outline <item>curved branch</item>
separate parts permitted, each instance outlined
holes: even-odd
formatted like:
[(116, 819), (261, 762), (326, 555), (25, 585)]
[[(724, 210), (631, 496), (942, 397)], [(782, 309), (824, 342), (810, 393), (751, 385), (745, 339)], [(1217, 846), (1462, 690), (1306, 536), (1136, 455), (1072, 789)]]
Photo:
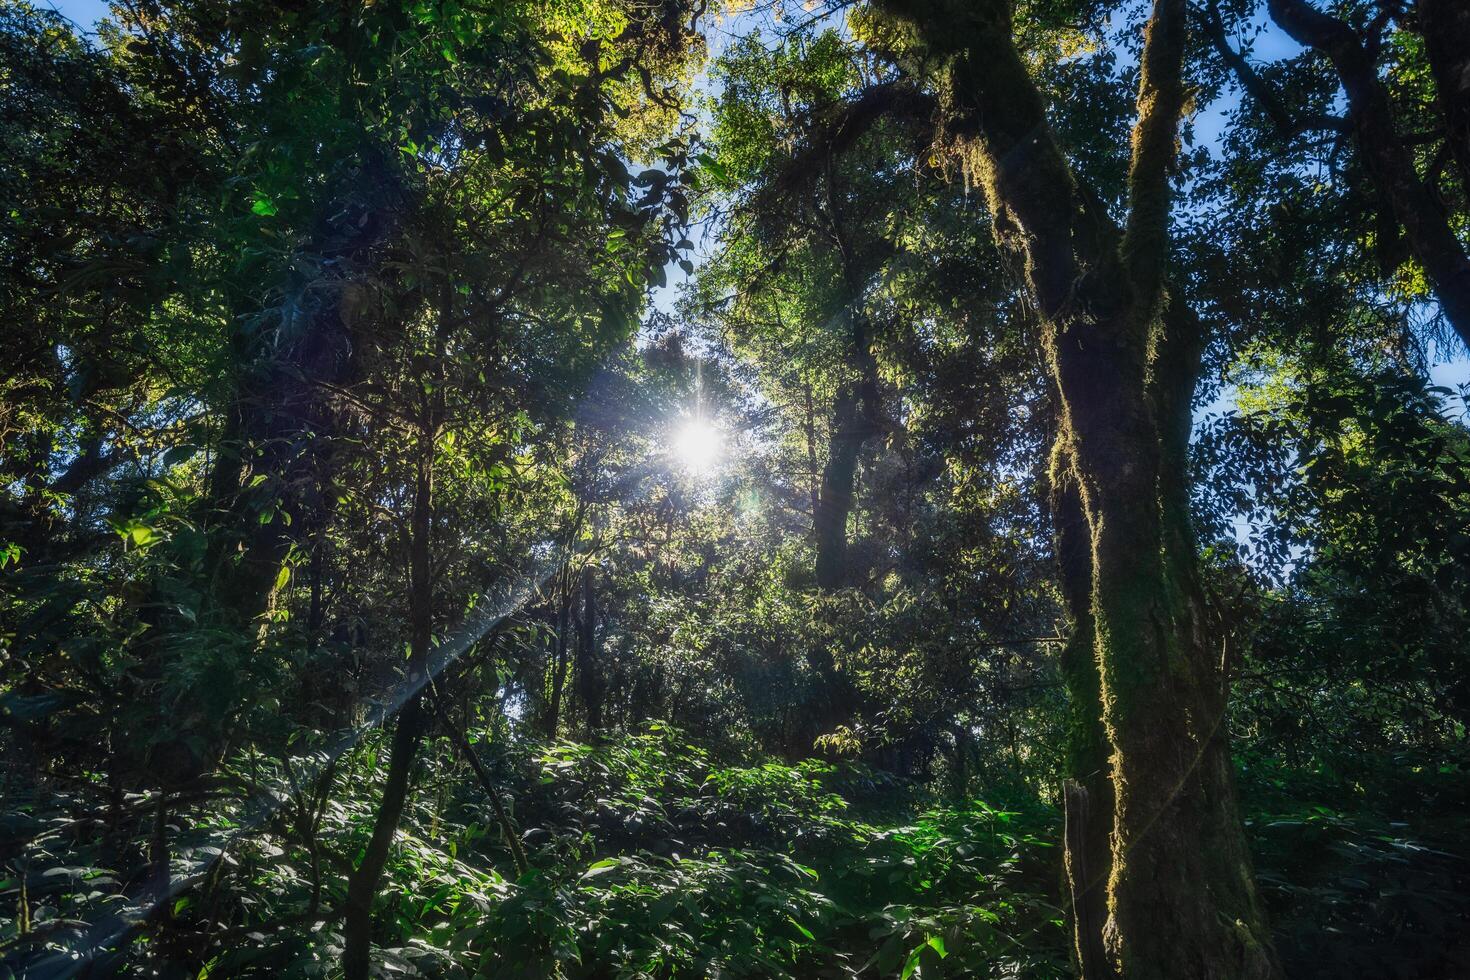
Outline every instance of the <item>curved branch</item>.
[(899, 80), (871, 86), (853, 99), (836, 105), (817, 128), (816, 133), (789, 159), (769, 185), (768, 194), (779, 197), (788, 195), (820, 172), (821, 161), (846, 153), (875, 126), (887, 119), (903, 120), (930, 126), (937, 110), (937, 101), (905, 80)]
[(1269, 12), (1278, 25), (1297, 41), (1328, 57), (1334, 66), (1348, 98), (1357, 145), (1369, 175), (1405, 229), (1412, 254), (1423, 267), (1451, 327), (1470, 349), (1470, 260), (1430, 190), (1416, 172), (1412, 154), (1396, 130), (1390, 98), (1378, 76), (1373, 57), (1348, 24), (1318, 10), (1306, 0), (1269, 0)]
[(947, 60), (946, 107), (978, 127), (975, 169), (995, 217), (996, 236), (1011, 239), (1025, 253), (1028, 275), (1044, 319), (1051, 322), (1072, 303), (1079, 265), (1093, 265), (1103, 249), (1081, 216), (1077, 181), (1047, 122), (1043, 99), (1015, 43), (1011, 10), (1008, 0), (883, 0), (879, 5), (913, 29), (931, 55)]
[(1295, 119), (1280, 97), (1243, 54), (1230, 44), (1217, 3), (1212, 1), (1200, 9), (1200, 17), (1205, 33), (1216, 51), (1232, 72), (1244, 91), (1257, 102), (1281, 135), (1288, 140), (1308, 132), (1321, 130), (1345, 135), (1350, 132), (1350, 123), (1340, 117), (1324, 114), (1315, 114)]

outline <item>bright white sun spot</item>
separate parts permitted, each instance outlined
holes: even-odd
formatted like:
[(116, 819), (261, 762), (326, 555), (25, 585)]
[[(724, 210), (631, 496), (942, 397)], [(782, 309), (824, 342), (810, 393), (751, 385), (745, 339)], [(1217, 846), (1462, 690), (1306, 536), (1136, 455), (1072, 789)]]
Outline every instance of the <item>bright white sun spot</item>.
[(703, 417), (686, 418), (674, 428), (670, 448), (671, 456), (691, 475), (706, 475), (717, 467), (723, 455), (723, 437), (718, 427)]

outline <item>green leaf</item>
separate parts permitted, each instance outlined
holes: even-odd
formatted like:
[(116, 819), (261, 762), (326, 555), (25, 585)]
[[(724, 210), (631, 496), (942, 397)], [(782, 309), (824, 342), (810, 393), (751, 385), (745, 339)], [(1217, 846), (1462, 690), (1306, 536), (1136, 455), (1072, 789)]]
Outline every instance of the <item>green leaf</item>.
[(591, 864), (585, 873), (582, 874), (582, 879), (590, 878), (604, 873), (618, 866), (622, 863), (619, 858), (607, 858)]
[(724, 184), (729, 182), (730, 176), (727, 168), (708, 153), (702, 153), (696, 156), (695, 160), (717, 183)]
[(275, 578), (274, 590), (283, 590), (290, 581), (291, 577), (291, 567), (288, 565), (283, 565)]
[(255, 215), (263, 217), (272, 217), (278, 214), (278, 207), (268, 198), (258, 192), (252, 204), (251, 209)]
[(137, 547), (147, 547), (159, 540), (160, 536), (154, 528), (145, 525), (134, 523), (128, 527), (127, 532), (132, 544)]

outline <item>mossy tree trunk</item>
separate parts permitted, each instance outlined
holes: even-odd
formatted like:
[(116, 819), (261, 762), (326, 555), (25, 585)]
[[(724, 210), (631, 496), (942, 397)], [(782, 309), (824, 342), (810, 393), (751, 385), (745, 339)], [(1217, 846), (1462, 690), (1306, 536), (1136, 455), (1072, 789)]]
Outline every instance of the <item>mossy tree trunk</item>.
[(1102, 944), (1102, 929), (1107, 917), (1107, 885), (1111, 863), (1109, 838), (1112, 824), (1112, 788), (1107, 735), (1103, 725), (1100, 681), (1094, 653), (1095, 633), (1091, 604), (1092, 578), (1090, 534), (1080, 492), (1068, 460), (1053, 460), (1050, 484), (1050, 505), (1061, 591), (1073, 626), (1061, 649), (1060, 669), (1068, 694), (1066, 757), (1069, 777), (1063, 789), (1065, 883), (1070, 904), (1074, 962), (1082, 976), (1092, 978), (1111, 976)]
[(814, 570), (818, 588), (828, 592), (853, 584), (848, 558), (848, 523), (856, 501), (857, 474), (864, 447), (882, 431), (879, 367), (873, 348), (873, 330), (864, 307), (868, 282), (891, 251), (890, 244), (880, 239), (857, 246), (850, 219), (845, 217), (838, 186), (842, 180), (831, 153), (823, 161), (820, 200), (815, 209), (818, 224), (824, 229), (842, 270), (843, 305), (832, 321), (843, 338), (843, 378), (838, 388), (830, 429), (829, 450), (814, 508), (815, 555)]
[(830, 591), (852, 584), (848, 560), (848, 524), (856, 499), (857, 472), (864, 447), (882, 431), (880, 390), (877, 361), (871, 346), (870, 331), (862, 312), (848, 312), (846, 368), (850, 375), (839, 388), (834, 406), (828, 453), (814, 510), (814, 524), (816, 545), (815, 576), (819, 589)]
[[(1190, 403), (1198, 370), (1199, 323), (1169, 302), (1166, 286), (1171, 171), (1183, 104), (1184, 0), (1155, 0), (1144, 40), (1124, 228), (1117, 228), (1068, 164), (1047, 124), (1042, 98), (1015, 46), (1008, 0), (889, 0), (882, 6), (918, 41), (947, 111), (977, 133), (961, 152), (986, 191), (998, 237), (1024, 257), (1027, 281), (1042, 322), (1041, 341), (1057, 405), (1052, 484), (1064, 589), (1076, 626), (1061, 664), (1073, 703), (1069, 815), (1082, 819), (1067, 835), (1069, 882), (1079, 895), (1074, 915), (1077, 962), (1085, 978), (1251, 980), (1279, 975), (1237, 813), (1224, 716), (1227, 681), (1211, 638), (1188, 513), (1187, 449)], [(1105, 855), (1101, 851), (1099, 817), (1108, 813)], [(1106, 875), (1105, 904), (1093, 892)]]

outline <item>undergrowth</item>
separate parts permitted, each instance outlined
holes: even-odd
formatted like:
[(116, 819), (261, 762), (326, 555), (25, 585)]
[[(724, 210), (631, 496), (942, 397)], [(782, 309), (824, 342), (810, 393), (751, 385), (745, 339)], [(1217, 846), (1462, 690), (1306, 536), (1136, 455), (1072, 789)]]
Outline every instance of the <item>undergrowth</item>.
[[(481, 740), (476, 749), (506, 793), (532, 869), (518, 879), (500, 828), (479, 785), (452, 754), (429, 755), (396, 844), (376, 910), (380, 971), (384, 976), (579, 978), (1051, 978), (1069, 975), (1055, 812), (1043, 803), (942, 805), (922, 788), (851, 764), (718, 759), (671, 728), (658, 724), (600, 746)], [(344, 873), (366, 844), (376, 792), (342, 793), (346, 781), (368, 787), (378, 778), (380, 745), (369, 743), (340, 760), (314, 833), (298, 819), (306, 794), (284, 769), (253, 760), (232, 775), (234, 789), (255, 788), (252, 807), (221, 791), (173, 817), (175, 895), (150, 909), (118, 883), (137, 879), (99, 827), (82, 826), (67, 811), (85, 812), (91, 790), (80, 785), (43, 812), (25, 800), (6, 805), (6, 830), (31, 838), (3, 888), (7, 966), (13, 976), (38, 975), (49, 950), (91, 948), (104, 975), (226, 977), (327, 976), (339, 961)], [(1289, 975), (1300, 977), (1447, 977), (1470, 972), (1463, 941), (1470, 905), (1464, 857), (1372, 812), (1349, 812), (1272, 794), (1272, 778), (1257, 765), (1245, 785), (1258, 869)]]

